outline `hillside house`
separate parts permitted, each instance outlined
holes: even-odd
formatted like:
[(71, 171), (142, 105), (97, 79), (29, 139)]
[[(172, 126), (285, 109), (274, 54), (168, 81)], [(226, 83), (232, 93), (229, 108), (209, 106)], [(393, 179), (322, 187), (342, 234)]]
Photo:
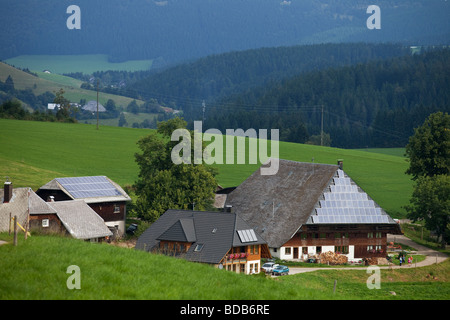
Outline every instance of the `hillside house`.
[(11, 217), (17, 216), (19, 224), (30, 231), (37, 230), (42, 233), (49, 233), (68, 234), (77, 239), (96, 241), (101, 241), (108, 237), (112, 236), (112, 234), (103, 221), (83, 200), (55, 202), (46, 202), (39, 197), (31, 188), (14, 188), (11, 182), (7, 181), (0, 193), (0, 232), (8, 231), (11, 224)]
[(57, 178), (40, 187), (36, 192), (43, 200), (47, 201), (51, 196), (54, 201), (83, 200), (103, 219), (115, 236), (122, 236), (125, 232), (126, 210), (126, 203), (132, 200), (125, 191), (116, 183), (105, 176), (89, 176), (85, 177), (79, 177)]
[(266, 243), (247, 223), (234, 213), (228, 212), (209, 212), (178, 210), (168, 210), (139, 237), (135, 248), (149, 252), (161, 252), (168, 255), (183, 258), (189, 261), (211, 264), (219, 268), (239, 273), (259, 273), (261, 269), (261, 258), (270, 258), (270, 254)]
[(259, 169), (227, 196), (226, 205), (230, 207), (267, 241), (272, 255), (287, 260), (305, 260), (309, 257), (330, 251), (346, 255), (349, 261), (386, 256), (387, 242), (387, 234), (401, 234), (400, 226), (343, 171), (343, 166), (320, 164), (295, 162), (280, 159), (279, 168), (277, 175), (261, 175)]

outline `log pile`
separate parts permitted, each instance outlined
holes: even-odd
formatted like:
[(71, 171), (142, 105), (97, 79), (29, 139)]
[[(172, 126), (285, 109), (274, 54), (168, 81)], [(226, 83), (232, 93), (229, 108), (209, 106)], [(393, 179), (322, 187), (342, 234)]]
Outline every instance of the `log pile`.
[(345, 264), (348, 262), (348, 258), (344, 255), (343, 255), (329, 251), (328, 252), (322, 253), (319, 255), (320, 263), (324, 264), (335, 265)]

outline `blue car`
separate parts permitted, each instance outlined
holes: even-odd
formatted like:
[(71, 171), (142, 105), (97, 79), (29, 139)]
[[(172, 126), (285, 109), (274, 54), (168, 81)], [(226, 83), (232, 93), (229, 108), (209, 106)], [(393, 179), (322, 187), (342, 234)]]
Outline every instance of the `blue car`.
[(278, 265), (272, 269), (272, 275), (288, 275), (289, 273), (289, 268), (286, 266), (282, 265)]

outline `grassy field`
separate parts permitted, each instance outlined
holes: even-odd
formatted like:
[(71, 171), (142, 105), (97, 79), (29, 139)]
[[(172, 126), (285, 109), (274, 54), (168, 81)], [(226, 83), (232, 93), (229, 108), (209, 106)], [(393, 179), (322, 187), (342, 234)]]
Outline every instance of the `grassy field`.
[[(127, 122), (127, 124), (123, 126), (125, 127), (132, 128), (133, 124), (135, 122), (139, 124), (146, 120), (152, 121), (155, 118), (157, 118), (157, 114), (153, 113), (140, 113), (136, 114), (129, 112), (123, 112), (124, 115)], [(118, 126), (119, 118), (121, 117), (116, 117), (118, 118), (101, 119), (101, 123), (106, 126)], [(85, 120), (81, 120), (80, 122), (88, 124), (96, 124), (97, 119), (89, 119)]]
[[(204, 264), (193, 263), (180, 259), (117, 247), (106, 244), (94, 244), (70, 238), (32, 235), (26, 241), (21, 234), (17, 247), (10, 244), (0, 246), (0, 300), (55, 299), (59, 300), (86, 299), (210, 300), (315, 300), (319, 299), (388, 300), (446, 300), (450, 298), (449, 268), (450, 262), (417, 269), (381, 270), (381, 289), (369, 290), (366, 285), (368, 275), (365, 270), (326, 270), (275, 278), (260, 276), (248, 276), (220, 270)], [(66, 285), (70, 274), (66, 269), (73, 264), (80, 268), (80, 290), (69, 290)], [(0, 239), (11, 241), (11, 236), (0, 234)], [(333, 283), (338, 278), (336, 293), (333, 295)], [(389, 291), (394, 291), (396, 295), (391, 295)]]
[[(81, 82), (72, 78), (53, 74), (50, 75), (40, 72), (38, 77), (22, 71), (0, 62), (0, 81), (4, 82), (10, 74), (11, 75), (16, 89), (23, 90), (28, 89), (32, 90), (35, 95), (39, 95), (44, 93), (47, 91), (54, 93), (63, 88), (65, 92), (64, 97), (73, 102), (78, 102), (82, 99), (87, 99), (85, 101), (96, 100), (97, 94), (95, 91), (82, 89), (80, 88)], [(105, 105), (108, 100), (111, 99), (115, 101), (116, 105), (125, 107), (134, 99), (107, 93), (100, 93), (99, 98), (99, 102)], [(140, 104), (144, 102), (141, 101), (136, 101)], [(53, 101), (49, 101), (51, 104)]]
[[(16, 186), (28, 186), (35, 189), (57, 177), (91, 175), (106, 175), (122, 185), (133, 184), (138, 177), (138, 168), (134, 160), (134, 154), (139, 151), (136, 142), (142, 137), (148, 134), (150, 130), (101, 126), (97, 131), (95, 125), (50, 123), (10, 120), (0, 119), (0, 177), (9, 176)], [(408, 204), (412, 189), (412, 181), (404, 173), (408, 165), (404, 157), (371, 152), (280, 142), (280, 158), (298, 161), (310, 162), (314, 158), (315, 163), (336, 164), (337, 159), (344, 159), (344, 170), (376, 201), (393, 217), (400, 218), (404, 216), (403, 206)], [(219, 170), (218, 181), (223, 187), (237, 186), (257, 169), (260, 165), (240, 164), (215, 165)]]
[(76, 72), (81, 72), (87, 74), (91, 74), (97, 71), (106, 71), (110, 70), (117, 71), (133, 71), (150, 70), (153, 60), (136, 60), (117, 63), (112, 63), (108, 61), (108, 55), (96, 54), (98, 55), (23, 55), (5, 60), (6, 63), (21, 68), (27, 68), (32, 71), (41, 71), (48, 70), (54, 73), (60, 74)]

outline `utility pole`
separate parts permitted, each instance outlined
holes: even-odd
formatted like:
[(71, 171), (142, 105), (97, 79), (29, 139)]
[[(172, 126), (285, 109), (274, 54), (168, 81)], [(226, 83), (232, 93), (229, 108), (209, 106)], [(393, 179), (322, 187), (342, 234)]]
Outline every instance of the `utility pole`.
[(99, 98), (99, 87), (98, 89), (99, 84), (99, 80), (97, 78), (97, 128), (95, 129), (99, 130), (99, 106), (98, 108), (99, 100), (98, 102)]
[(204, 123), (205, 117), (205, 113), (206, 105), (204, 100), (203, 99), (202, 106), (203, 115), (202, 118), (202, 124)]
[(323, 146), (323, 110), (324, 106), (322, 104), (321, 113), (321, 146)]

